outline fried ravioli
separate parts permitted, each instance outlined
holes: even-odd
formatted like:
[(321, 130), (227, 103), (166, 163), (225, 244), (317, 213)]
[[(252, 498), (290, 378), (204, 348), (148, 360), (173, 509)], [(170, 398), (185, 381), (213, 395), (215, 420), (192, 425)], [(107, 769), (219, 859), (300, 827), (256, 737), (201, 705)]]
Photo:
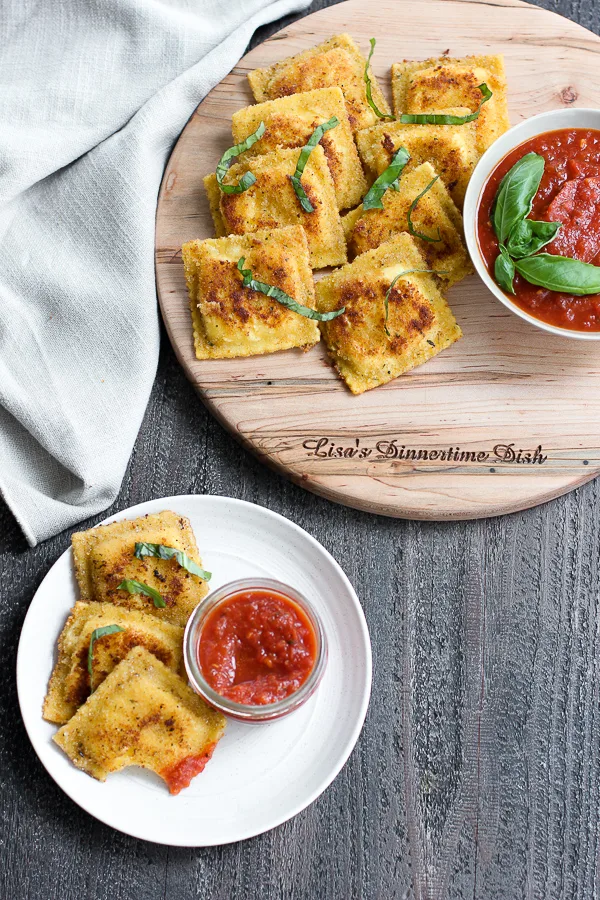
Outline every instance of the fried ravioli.
[[(202, 565), (195, 539), (188, 519), (171, 511), (164, 512), (98, 526), (72, 535), (75, 570), (82, 602), (112, 603), (116, 606), (139, 610), (176, 625), (185, 626), (190, 614), (208, 592), (208, 584), (179, 565), (176, 559), (162, 559), (151, 557), (135, 558), (135, 542), (156, 543), (182, 550), (198, 565)], [(117, 586), (124, 580), (135, 580), (158, 591), (167, 605), (163, 608), (157, 608), (150, 597), (143, 594), (131, 594)]]
[(458, 339), (462, 334), (446, 301), (437, 288), (434, 277), (428, 274), (412, 273), (398, 279), (389, 295), (387, 328), (390, 335), (386, 334), (385, 297), (394, 278), (399, 274), (408, 270), (427, 268), (414, 240), (409, 234), (400, 234), (391, 241), (361, 255), (354, 261), (319, 281), (316, 286), (318, 309), (323, 312), (335, 310), (345, 306), (347, 312), (329, 322), (321, 323), (321, 329), (330, 355), (338, 372), (354, 395), (359, 394), (385, 383), (425, 362)]
[[(372, 182), (388, 167), (393, 156), (402, 145), (407, 149), (411, 157), (404, 173), (424, 162), (431, 162), (460, 210), (462, 207), (467, 185), (479, 157), (476, 147), (476, 122), (460, 125), (405, 125), (399, 122), (387, 122), (357, 133), (355, 137), (361, 159)], [(456, 115), (468, 115), (470, 110), (466, 108), (455, 108), (444, 111)]]
[(202, 771), (224, 731), (225, 719), (220, 713), (209, 708), (178, 674), (172, 671), (144, 648), (136, 646), (115, 668), (68, 722), (52, 738), (69, 757), (75, 766), (102, 782), (109, 774), (130, 766), (139, 766), (156, 772), (166, 783), (171, 793), (175, 794), (188, 785), (193, 777)]
[(258, 155), (275, 150), (279, 147), (292, 148), (304, 146), (315, 129), (333, 116), (338, 118), (339, 124), (325, 133), (320, 140), (333, 181), (339, 209), (349, 208), (359, 203), (367, 186), (350, 127), (341, 88), (336, 86), (291, 95), (244, 108), (233, 114), (232, 121), (233, 140), (235, 144), (240, 143), (256, 130), (262, 121), (265, 125), (266, 131), (245, 155)]
[(216, 196), (219, 192), (220, 221), (215, 218), (215, 227), (218, 234), (223, 226), (226, 233), (239, 235), (291, 225), (302, 225), (307, 235), (312, 269), (346, 262), (346, 250), (333, 182), (322, 146), (316, 146), (310, 155), (301, 179), (302, 185), (314, 209), (310, 214), (303, 210), (293, 188), (290, 178), (295, 172), (300, 149), (280, 149), (267, 154), (251, 157), (231, 166), (224, 181), (229, 184), (236, 184), (245, 172), (252, 171), (257, 181), (243, 193), (226, 194), (220, 191), (214, 173), (204, 179), (212, 210), (216, 205)]
[(266, 232), (189, 242), (182, 247), (182, 254), (190, 299), (196, 355), (198, 359), (239, 357), (264, 354), (292, 348), (306, 348), (318, 342), (321, 337), (316, 322), (289, 310), (272, 298), (243, 286), (241, 273), (237, 269), (238, 259), (245, 257), (245, 268), (251, 270), (256, 279), (281, 289), (303, 306), (315, 308), (315, 296), (306, 235), (303, 227), (296, 225)]
[(494, 95), (482, 107), (476, 123), (477, 149), (480, 155), (504, 132), (510, 127), (507, 104), (507, 86), (502, 55), (472, 56), (454, 59), (445, 57), (417, 62), (406, 61), (392, 65), (392, 89), (395, 114), (438, 112), (454, 107), (465, 107), (474, 112), (483, 98), (478, 85), (485, 83)]
[[(47, 721), (62, 724), (68, 721), (85, 701), (93, 688), (97, 689), (119, 662), (126, 657), (132, 646), (143, 646), (172, 670), (177, 672), (183, 670), (183, 628), (159, 620), (154, 616), (134, 610), (120, 609), (110, 604), (84, 603), (76, 602), (58, 640), (58, 659), (51, 676), (44, 704), (43, 716)], [(112, 624), (119, 626), (121, 631), (102, 635), (94, 640), (92, 659), (92, 678), (88, 670), (88, 653), (93, 632), (97, 629)]]
[[(418, 237), (414, 239), (425, 261), (425, 267), (436, 271), (448, 286), (464, 278), (472, 269), (462, 238), (462, 217), (441, 180), (437, 180), (425, 195), (421, 197), (410, 215), (414, 229), (437, 240), (427, 241)], [(408, 232), (408, 215), (412, 203), (437, 174), (429, 163), (424, 163), (400, 177), (398, 192), (388, 188), (382, 199), (384, 208), (363, 211), (362, 206), (349, 214), (353, 217), (345, 227), (348, 237), (348, 248), (351, 255), (358, 255), (375, 248), (402, 232)]]
[[(284, 59), (265, 69), (257, 69), (249, 73), (248, 78), (255, 99), (260, 102), (325, 87), (340, 86), (343, 92), (350, 125), (353, 131), (368, 127), (377, 123), (378, 119), (366, 100), (364, 77), (366, 61), (353, 39), (346, 33), (334, 37), (295, 56)], [(390, 113), (389, 106), (372, 72), (370, 71), (373, 101), (383, 113)]]

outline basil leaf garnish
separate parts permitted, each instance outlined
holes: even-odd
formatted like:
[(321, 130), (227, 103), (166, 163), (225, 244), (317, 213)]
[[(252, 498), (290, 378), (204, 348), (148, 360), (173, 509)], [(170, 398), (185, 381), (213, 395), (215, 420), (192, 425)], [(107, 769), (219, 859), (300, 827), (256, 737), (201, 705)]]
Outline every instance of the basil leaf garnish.
[(255, 183), (256, 177), (250, 172), (246, 172), (239, 181), (237, 185), (227, 185), (222, 182), (225, 177), (230, 166), (235, 158), (248, 149), (261, 138), (265, 131), (265, 124), (261, 122), (255, 132), (251, 134), (241, 143), (232, 147), (225, 151), (216, 168), (216, 177), (218, 185), (221, 191), (228, 194), (242, 193)]
[(497, 282), (501, 288), (511, 294), (515, 294), (513, 283), (515, 275), (515, 264), (508, 254), (505, 247), (501, 245), (500, 252), (495, 261), (494, 270), (494, 275)]
[(515, 260), (514, 264), (517, 272), (530, 283), (554, 291), (580, 296), (600, 293), (600, 267), (595, 266), (576, 259), (543, 253), (523, 259)]
[(162, 608), (166, 607), (166, 603), (159, 592), (153, 588), (145, 584), (135, 580), (125, 579), (116, 588), (124, 590), (131, 594), (144, 594), (152, 599), (156, 608)]
[(383, 209), (382, 197), (388, 188), (399, 189), (398, 182), (399, 177), (410, 158), (410, 154), (406, 148), (401, 146), (394, 155), (389, 165), (384, 171), (376, 180), (363, 199), (363, 210), (375, 209)]
[(136, 542), (134, 554), (139, 560), (145, 557), (154, 557), (164, 559), (170, 559), (175, 558), (180, 566), (192, 574), (196, 575), (205, 581), (209, 581), (213, 577), (211, 573), (204, 570), (196, 563), (182, 550), (159, 544), (143, 542)]
[(473, 113), (463, 116), (439, 113), (411, 114), (406, 113), (399, 116), (397, 120), (404, 124), (423, 124), (446, 125), (460, 125), (475, 121), (479, 117), (482, 106), (494, 95), (485, 83), (481, 83), (478, 87), (482, 94), (482, 99), (478, 107)]
[(556, 222), (537, 221), (525, 218), (518, 222), (513, 228), (506, 246), (510, 255), (515, 258), (521, 258), (535, 254), (553, 240), (558, 231), (562, 227), (562, 223)]
[(384, 300), (384, 308), (385, 312), (384, 321), (384, 329), (387, 336), (391, 337), (390, 333), (387, 326), (389, 314), (389, 297), (398, 280), (406, 275), (418, 273), (426, 273), (440, 275), (447, 274), (446, 271), (440, 271), (425, 269), (410, 269), (401, 272), (394, 277), (386, 293)]
[(115, 624), (111, 624), (97, 628), (91, 634), (88, 652), (87, 666), (90, 679), (90, 689), (93, 694), (94, 688), (92, 681), (93, 677), (93, 651), (95, 642), (102, 636), (124, 631), (125, 629)]
[(309, 213), (314, 212), (314, 208), (305, 192), (300, 180), (312, 151), (320, 141), (325, 132), (335, 127), (339, 124), (339, 120), (336, 116), (332, 116), (328, 121), (318, 126), (313, 132), (306, 145), (301, 149), (294, 175), (290, 176), (291, 183), (303, 209)]
[(379, 110), (372, 96), (372, 87), (369, 72), (370, 62), (375, 48), (376, 42), (376, 38), (370, 38), (370, 51), (366, 63), (364, 73), (364, 78), (367, 102), (373, 111), (379, 119), (395, 120), (395, 116), (390, 114), (385, 114)]
[(238, 259), (237, 268), (243, 276), (243, 286), (263, 294), (274, 299), (288, 309), (304, 317), (319, 321), (329, 321), (341, 315), (345, 312), (345, 307), (335, 311), (323, 313), (305, 306), (297, 302), (281, 289), (277, 287), (258, 281), (254, 279), (251, 270), (244, 269), (245, 257)]
[(544, 157), (531, 151), (517, 161), (502, 179), (493, 204), (492, 221), (496, 235), (501, 244), (506, 244), (513, 229), (517, 223), (531, 212), (533, 200), (538, 190), (545, 167)]
[(408, 230), (411, 235), (428, 242), (437, 242), (441, 241), (441, 235), (439, 225), (437, 229), (437, 237), (430, 237), (419, 231), (414, 228), (411, 217), (420, 200), (432, 187), (439, 178), (440, 176), (436, 175), (422, 191), (416, 197), (411, 204), (407, 216)]

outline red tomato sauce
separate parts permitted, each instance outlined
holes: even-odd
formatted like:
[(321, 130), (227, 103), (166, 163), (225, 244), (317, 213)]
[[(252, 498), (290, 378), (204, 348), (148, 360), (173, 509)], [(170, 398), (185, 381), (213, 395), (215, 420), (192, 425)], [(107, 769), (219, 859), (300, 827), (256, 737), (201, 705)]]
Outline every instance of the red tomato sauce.
[(172, 795), (176, 795), (183, 789), (188, 787), (194, 777), (202, 772), (210, 759), (215, 748), (216, 744), (212, 744), (207, 749), (205, 753), (199, 756), (190, 756), (186, 757), (176, 764), (160, 771), (160, 775), (166, 783)]
[[(494, 263), (499, 251), (498, 243), (490, 218), (491, 208), (501, 180), (513, 165), (526, 153), (536, 152), (546, 159), (544, 174), (529, 217), (536, 220), (560, 221), (563, 225), (554, 240), (541, 251), (570, 257), (600, 266), (600, 131), (583, 129), (549, 131), (522, 144), (505, 157), (491, 175), (484, 189), (478, 211), (478, 234), (480, 247), (490, 274), (494, 278)], [(541, 288), (531, 284), (517, 274), (514, 281), (515, 296), (510, 298), (532, 316), (555, 326), (580, 331), (600, 331), (600, 294), (577, 297)]]
[(264, 705), (276, 702), (297, 691), (307, 679), (315, 665), (317, 653), (317, 641), (314, 628), (304, 612), (293, 600), (278, 592), (261, 588), (240, 591), (218, 605), (208, 614), (200, 635), (198, 653), (200, 668), (208, 684), (220, 695), (242, 704), (251, 705)]

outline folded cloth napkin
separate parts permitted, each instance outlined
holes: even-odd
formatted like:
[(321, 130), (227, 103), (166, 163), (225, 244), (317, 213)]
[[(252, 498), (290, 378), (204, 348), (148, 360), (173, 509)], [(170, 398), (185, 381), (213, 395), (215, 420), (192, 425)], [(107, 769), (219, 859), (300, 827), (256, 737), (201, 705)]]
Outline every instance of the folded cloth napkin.
[(161, 178), (170, 149), (198, 102), (233, 68), (257, 26), (307, 7), (310, 0), (137, 0), (4, 0), (0, 13), (0, 389), (0, 490), (32, 545), (106, 508), (116, 497), (146, 407), (157, 364), (159, 334), (153, 259), (155, 205)]

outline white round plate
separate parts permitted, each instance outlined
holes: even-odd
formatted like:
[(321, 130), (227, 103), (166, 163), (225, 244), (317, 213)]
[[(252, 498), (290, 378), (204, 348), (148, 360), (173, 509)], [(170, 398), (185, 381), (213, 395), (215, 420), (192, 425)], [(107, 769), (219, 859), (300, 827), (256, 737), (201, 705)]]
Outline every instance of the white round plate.
[(369, 701), (371, 681), (371, 648), (364, 615), (354, 590), (338, 564), (318, 542), (298, 526), (270, 510), (239, 500), (213, 496), (179, 496), (150, 501), (123, 511), (107, 522), (171, 509), (190, 518), (205, 567), (213, 573), (211, 588), (245, 576), (268, 576), (288, 583), (310, 598), (322, 616), (329, 643), (329, 662), (318, 692), (299, 710), (278, 722), (251, 725), (228, 720), (226, 731), (205, 771), (177, 796), (170, 796), (163, 782), (154, 773), (132, 767), (111, 776), (102, 784), (76, 769), (51, 739), (57, 728), (41, 719), (42, 705), (56, 653), (56, 641), (77, 595), (71, 551), (66, 551), (49, 571), (31, 603), (21, 633), (17, 663), (17, 685), (22, 716), (35, 751), (52, 778), (81, 807), (101, 821), (131, 836), (163, 844), (200, 847), (234, 842), (260, 834), (288, 820), (313, 802), (339, 773), (358, 739)]

